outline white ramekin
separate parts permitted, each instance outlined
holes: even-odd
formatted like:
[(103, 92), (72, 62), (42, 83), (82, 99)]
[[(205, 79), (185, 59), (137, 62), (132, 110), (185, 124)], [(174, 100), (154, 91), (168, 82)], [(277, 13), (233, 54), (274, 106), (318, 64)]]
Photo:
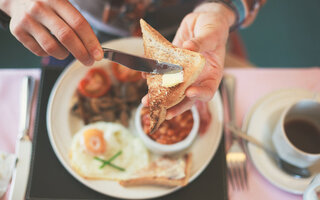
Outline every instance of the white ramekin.
[(148, 136), (144, 131), (142, 127), (141, 120), (141, 111), (143, 107), (143, 106), (141, 103), (137, 109), (135, 116), (135, 125), (137, 132), (138, 137), (141, 139), (148, 149), (154, 153), (161, 155), (168, 154), (173, 154), (181, 152), (185, 150), (189, 147), (190, 147), (194, 140), (198, 134), (198, 133), (200, 122), (199, 114), (196, 107), (194, 105), (191, 109), (191, 110), (193, 117), (193, 126), (188, 136), (183, 140), (177, 143), (171, 144), (161, 144), (155, 141)]

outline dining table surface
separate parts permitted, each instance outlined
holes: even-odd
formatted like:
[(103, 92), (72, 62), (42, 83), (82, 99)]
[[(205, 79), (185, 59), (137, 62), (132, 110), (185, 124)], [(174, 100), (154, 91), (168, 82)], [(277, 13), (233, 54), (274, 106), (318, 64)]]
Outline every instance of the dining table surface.
[[(235, 75), (237, 84), (236, 87), (236, 110), (237, 124), (240, 128), (246, 114), (258, 100), (271, 92), (281, 89), (296, 88), (309, 90), (315, 92), (320, 92), (320, 67), (309, 67), (307, 68), (229, 68), (225, 69), (225, 73)], [(40, 68), (30, 69), (17, 68), (15, 69), (0, 69), (0, 125), (1, 129), (0, 134), (0, 151), (14, 153), (15, 147), (17, 140), (19, 117), (19, 97), (22, 78), (27, 75), (35, 77), (39, 85), (41, 70)], [(272, 184), (254, 167), (253, 163), (249, 160), (247, 165), (248, 177), (248, 189), (243, 191), (234, 191), (229, 183), (228, 195), (230, 200), (271, 200), (275, 199), (288, 200), (297, 200), (302, 199), (302, 195), (298, 195), (290, 193), (278, 188)], [(31, 124), (34, 120), (36, 111), (36, 106), (33, 106), (32, 117)], [(230, 137), (226, 137), (226, 148), (230, 147)], [(9, 196), (9, 187), (7, 192), (2, 198), (2, 200), (7, 200)], [(34, 105), (37, 103), (37, 98), (34, 98)], [(31, 125), (31, 137), (33, 130)]]

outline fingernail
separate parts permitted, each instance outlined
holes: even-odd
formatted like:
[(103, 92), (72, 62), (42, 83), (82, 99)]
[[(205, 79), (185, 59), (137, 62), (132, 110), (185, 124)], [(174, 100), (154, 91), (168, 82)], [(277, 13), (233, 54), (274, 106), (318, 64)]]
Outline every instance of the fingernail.
[(86, 67), (87, 66), (90, 66), (94, 64), (94, 60), (90, 58), (89, 60), (85, 62)]
[(196, 94), (192, 92), (188, 92), (186, 95), (187, 97), (192, 98), (196, 97)]
[(148, 104), (147, 100), (147, 96), (144, 96), (141, 101), (144, 106), (149, 106), (146, 104)]
[(170, 114), (167, 114), (166, 116), (166, 120), (170, 120), (174, 117)]
[(95, 49), (93, 53), (93, 56), (96, 61), (101, 60), (103, 56), (101, 51), (99, 49)]

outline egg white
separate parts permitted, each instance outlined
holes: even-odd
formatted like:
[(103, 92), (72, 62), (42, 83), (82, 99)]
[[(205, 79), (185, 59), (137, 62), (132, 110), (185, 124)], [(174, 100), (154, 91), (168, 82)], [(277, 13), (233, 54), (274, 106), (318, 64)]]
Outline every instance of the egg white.
[[(74, 135), (71, 146), (69, 155), (70, 159), (70, 164), (77, 173), (83, 177), (90, 179), (122, 180), (133, 178), (136, 172), (148, 166), (150, 162), (149, 153), (143, 143), (136, 137), (131, 134), (128, 129), (117, 123), (105, 122), (97, 122), (85, 126)], [(83, 134), (87, 129), (97, 129), (102, 131), (107, 144), (106, 151), (104, 154), (95, 156), (107, 160), (121, 150), (122, 154), (112, 161), (112, 163), (125, 169), (125, 171), (121, 171), (107, 165), (104, 168), (100, 169), (102, 163), (94, 159), (94, 155), (87, 151), (85, 148), (82, 140)]]

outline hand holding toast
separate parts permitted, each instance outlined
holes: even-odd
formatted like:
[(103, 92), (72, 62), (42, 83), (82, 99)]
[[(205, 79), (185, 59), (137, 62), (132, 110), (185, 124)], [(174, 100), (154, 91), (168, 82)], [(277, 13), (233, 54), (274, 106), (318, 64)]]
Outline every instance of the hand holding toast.
[(173, 41), (173, 45), (201, 53), (206, 58), (206, 64), (202, 72), (194, 84), (193, 84), (185, 91), (186, 98), (180, 103), (168, 110), (166, 119), (170, 119), (175, 116), (180, 114), (191, 107), (197, 100), (205, 102), (209, 101), (217, 90), (223, 74), (224, 60), (225, 59), (226, 45), (229, 33), (230, 26), (234, 23), (235, 17), (232, 11), (230, 9), (219, 3), (206, 3), (208, 4), (203, 4), (194, 10), (194, 12), (186, 16), (183, 20), (179, 28)]
[[(176, 116), (191, 108), (195, 103), (197, 101), (207, 102), (212, 98), (220, 83), (223, 73), (224, 62), (226, 49), (226, 45), (229, 33), (229, 29), (235, 20), (235, 15), (230, 9), (219, 3), (206, 3), (199, 6), (191, 13), (184, 18), (179, 28), (173, 41), (173, 45), (177, 47), (193, 51), (198, 52), (204, 56), (206, 63), (200, 74), (194, 82), (185, 89), (184, 98), (177, 104), (167, 109), (166, 116), (167, 120)], [(145, 96), (142, 102), (146, 105), (148, 105), (150, 101), (150, 96)]]

